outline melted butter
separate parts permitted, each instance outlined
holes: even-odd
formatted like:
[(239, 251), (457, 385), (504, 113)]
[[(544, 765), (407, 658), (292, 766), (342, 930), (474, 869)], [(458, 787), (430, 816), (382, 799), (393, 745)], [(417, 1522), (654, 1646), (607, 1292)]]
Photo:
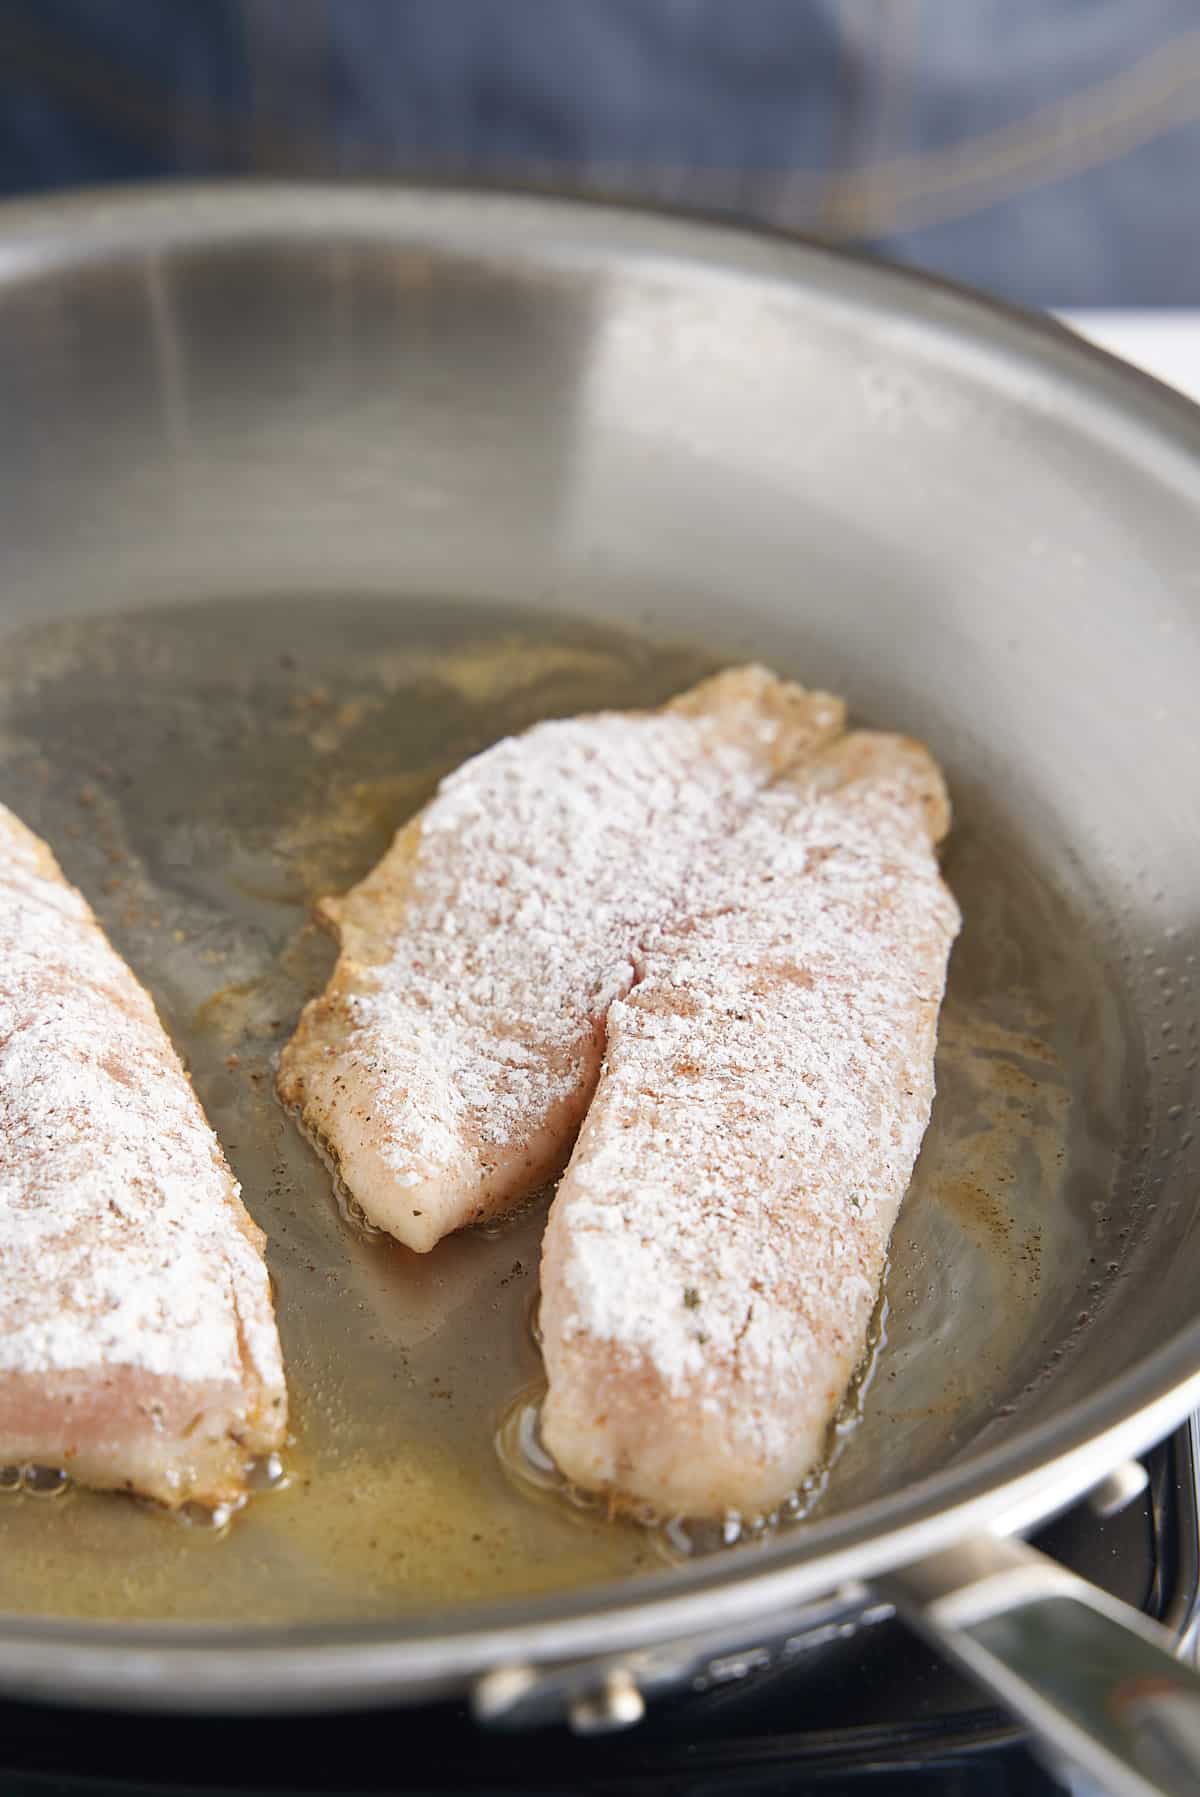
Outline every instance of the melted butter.
[(1018, 1288), (1036, 1278), (1041, 1244), (1040, 1222), (1028, 1216), (1027, 1192), (1031, 1183), (1048, 1195), (1053, 1191), (1065, 1149), (1071, 1095), (1065, 1072), (1048, 1037), (1049, 1019), (1040, 1018), (1041, 1034), (1031, 1033), (1029, 1014), (1011, 1028), (984, 1013), (963, 1007), (951, 997), (944, 1008), (939, 1035), (939, 1073), (954, 1084), (957, 1121), (953, 1136), (942, 1141), (944, 1170), (932, 1188), (932, 1196), (980, 1255), (987, 1255), (997, 1277)]
[[(356, 1587), (369, 1577), (381, 1610), (398, 1601), (428, 1603), (454, 1597), (508, 1597), (601, 1580), (652, 1563), (647, 1544), (628, 1531), (610, 1528), (603, 1513), (576, 1513), (568, 1530), (546, 1530), (545, 1519), (530, 1504), (506, 1502), (496, 1479), (449, 1444), (396, 1444), (382, 1461), (361, 1455), (337, 1466), (326, 1465), (293, 1474), (295, 1496), (272, 1505), (269, 1520), (319, 1579)], [(312, 1501), (319, 1480), (319, 1501)]]
[[(657, 1557), (672, 1565), (732, 1546), (764, 1541), (806, 1519), (821, 1500), (845, 1442), (862, 1420), (867, 1396), (887, 1335), (888, 1300), (882, 1288), (869, 1322), (864, 1351), (829, 1426), (821, 1459), (769, 1515), (746, 1516), (730, 1511), (719, 1517), (665, 1516), (613, 1489), (593, 1491), (575, 1486), (562, 1474), (542, 1440), (541, 1418), (548, 1387), (543, 1373), (513, 1397), (501, 1416), (495, 1438), (496, 1455), (507, 1476), (525, 1497), (560, 1514), (591, 1521), (602, 1515), (613, 1529), (634, 1527), (643, 1533)], [(526, 1318), (534, 1340), (538, 1339), (535, 1311)]]
[[(426, 801), (449, 764), (404, 777), (385, 777), (326, 788), (319, 810), (294, 816), (279, 833), (274, 846), (282, 878), (276, 890), (284, 901), (312, 905), (319, 897), (344, 892), (363, 872), (364, 847), (371, 846), (370, 866), (384, 854), (398, 828)], [(264, 893), (272, 896), (269, 882)], [(242, 888), (253, 895), (248, 883)]]
[[(573, 685), (583, 679), (600, 691), (605, 685), (625, 681), (629, 672), (628, 645), (607, 647), (531, 642), (527, 635), (511, 634), (495, 642), (466, 644), (450, 649), (428, 663), (428, 673), (473, 704), (490, 707), (525, 698), (529, 693), (553, 688), (558, 682)], [(384, 662), (384, 672), (403, 681), (411, 676), (411, 664), (404, 662), (394, 671), (390, 662)]]
[[(510, 1478), (493, 1444), (498, 1423), (541, 1376), (533, 1325), (544, 1200), (499, 1228), (458, 1236), (421, 1258), (339, 1216), (327, 1170), (273, 1096), (274, 1060), (302, 1005), (325, 981), (335, 949), (305, 915), (315, 899), (360, 880), (445, 771), (490, 742), (551, 714), (654, 704), (712, 670), (712, 658), (558, 620), (494, 610), (343, 601), (191, 607), (62, 625), (7, 641), (0, 686), (0, 765), (7, 801), (49, 838), (160, 1005), (267, 1241), (291, 1395), (291, 1434), (277, 1488), (257, 1493), (226, 1528), (181, 1527), (154, 1507), (74, 1489), (52, 1503), (17, 1488), (0, 1500), (0, 1606), (16, 1611), (98, 1617), (277, 1622), (384, 1617), (439, 1602), (568, 1589), (620, 1577), (715, 1544), (687, 1528), (664, 1541), (600, 1504), (569, 1504)], [(1025, 1379), (1039, 1338), (1088, 1281), (1068, 1174), (1090, 1162), (1073, 1131), (1085, 1109), (1054, 1031), (1092, 981), (1087, 934), (1049, 899), (1021, 857), (991, 829), (963, 830), (950, 877), (969, 921), (952, 969), (934, 1124), (895, 1235), (887, 1285), (888, 1327), (846, 1399), (825, 1465), (789, 1508), (791, 1520), (892, 1489), (947, 1458)], [(229, 671), (228, 641), (239, 642), (236, 678)]]
[[(551, 1521), (506, 1481), (491, 1447), (496, 1414), (539, 1365), (529, 1329), (545, 1200), (500, 1226), (455, 1238), (421, 1258), (338, 1213), (329, 1172), (274, 1099), (274, 1059), (302, 1003), (325, 983), (335, 947), (299, 910), (363, 877), (446, 771), (489, 742), (550, 713), (653, 704), (710, 670), (711, 658), (564, 626), (557, 641), (541, 641), (505, 620), (472, 639), (456, 628), (444, 647), (403, 638), (407, 615), (390, 606), (364, 606), (348, 628), (344, 608), (321, 608), (311, 640), (282, 667), (276, 645), (298, 633), (259, 630), (258, 664), (231, 690), (205, 664), (214, 629), (207, 609), (95, 626), (103, 637), (128, 632), (126, 647), (97, 658), (88, 625), (53, 632), (53, 656), (13, 653), (11, 678), (31, 677), (40, 702), (19, 742), (37, 746), (39, 766), (6, 768), (6, 795), (55, 841), (119, 946), (131, 955), (166, 1015), (256, 1218), (265, 1229), (288, 1374), (292, 1435), (278, 1476), (234, 1517), (168, 1513), (117, 1497), (73, 1489), (51, 1506), (18, 1481), (0, 1507), (0, 1605), (10, 1609), (99, 1617), (280, 1621), (386, 1615), (430, 1603), (556, 1590), (632, 1574), (655, 1562), (644, 1534), (595, 1514)], [(83, 816), (106, 820), (102, 833), (80, 829), (79, 760), (109, 766)], [(239, 628), (255, 636), (258, 608), (239, 608)], [(113, 842), (124, 848), (119, 885), (111, 883)], [(132, 700), (125, 669), (146, 672)]]

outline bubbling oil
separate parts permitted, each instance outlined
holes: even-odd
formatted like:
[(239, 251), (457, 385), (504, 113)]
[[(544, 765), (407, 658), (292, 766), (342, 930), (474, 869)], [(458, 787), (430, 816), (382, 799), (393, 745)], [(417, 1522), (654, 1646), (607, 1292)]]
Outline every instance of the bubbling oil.
[[(828, 1427), (822, 1455), (797, 1487), (770, 1513), (749, 1516), (730, 1510), (717, 1517), (663, 1516), (650, 1505), (639, 1503), (614, 1490), (589, 1490), (567, 1479), (544, 1442), (541, 1425), (547, 1387), (544, 1375), (524, 1387), (503, 1410), (494, 1437), (497, 1458), (513, 1485), (535, 1502), (567, 1507), (567, 1511), (625, 1519), (644, 1532), (660, 1560), (676, 1565), (735, 1546), (764, 1541), (805, 1520), (819, 1502), (843, 1445), (862, 1419), (867, 1394), (880, 1354), (886, 1345), (888, 1301), (883, 1288), (872, 1313), (862, 1357)], [(525, 1313), (531, 1339), (540, 1347), (537, 1293)]]
[(71, 1488), (72, 1482), (65, 1469), (32, 1463), (0, 1467), (0, 1493), (15, 1495), (21, 1494), (40, 1500), (62, 1498)]
[[(184, 1527), (219, 1533), (227, 1529), (234, 1517), (252, 1497), (286, 1488), (288, 1477), (281, 1454), (273, 1453), (252, 1460), (246, 1467), (247, 1493), (238, 1499), (211, 1505), (190, 1501), (170, 1511), (149, 1499), (130, 1500), (154, 1514), (167, 1516)], [(0, 1466), (0, 1495), (23, 1496), (42, 1502), (48, 1499), (61, 1499), (79, 1489), (67, 1469), (38, 1463)]]

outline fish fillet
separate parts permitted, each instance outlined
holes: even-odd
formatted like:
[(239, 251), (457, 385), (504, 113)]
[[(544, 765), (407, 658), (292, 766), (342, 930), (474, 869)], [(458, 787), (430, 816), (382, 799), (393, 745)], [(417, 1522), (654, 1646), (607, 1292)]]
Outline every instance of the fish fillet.
[(560, 1172), (599, 1075), (606, 1010), (634, 981), (633, 959), (647, 931), (664, 916), (702, 845), (736, 825), (767, 781), (841, 732), (842, 703), (750, 667), (715, 676), (655, 713), (597, 715), (541, 724), (469, 761), (448, 779), (366, 879), (341, 900), (326, 900), (321, 911), (340, 937), (341, 955), (325, 993), (306, 1007), (280, 1062), (279, 1093), (326, 1152), (365, 1215), (415, 1250), (426, 1251), (453, 1229), (494, 1216)]
[(543, 1247), (541, 1323), (549, 1388), (542, 1419), (545, 1444), (571, 1482), (645, 1502), (662, 1516), (769, 1515), (824, 1454), (829, 1426), (864, 1350), (890, 1236), (930, 1114), (937, 1015), (959, 912), (939, 876), (934, 847), (948, 826), (949, 808), (939, 771), (922, 747), (895, 737), (858, 733), (843, 739), (763, 793), (743, 823), (695, 873), (677, 910), (648, 940), (637, 984), (609, 1010), (605, 1070), (551, 1212)]
[(83, 1484), (136, 1491), (175, 1507), (191, 1499), (216, 1506), (244, 1493), (247, 1462), (283, 1444), (287, 1397), (260, 1232), (241, 1205), (236, 1184), (147, 993), (108, 943), (84, 898), (66, 882), (46, 845), (0, 805), (0, 1464), (32, 1463), (65, 1469)]

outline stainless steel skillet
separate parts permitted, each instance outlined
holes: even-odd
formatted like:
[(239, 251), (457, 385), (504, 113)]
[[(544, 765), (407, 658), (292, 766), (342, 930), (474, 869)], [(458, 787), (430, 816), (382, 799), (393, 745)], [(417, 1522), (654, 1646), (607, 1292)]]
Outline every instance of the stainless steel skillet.
[[(583, 1721), (615, 1717), (719, 1647), (794, 1631), (828, 1593), (876, 1589), (942, 1632), (1026, 1714), (1036, 1702), (1014, 1679), (1035, 1644), (1040, 1692), (1090, 1720), (1118, 1675), (1107, 1638), (1077, 1635), (1080, 1593), (1052, 1594), (1040, 1563), (995, 1546), (1083, 1492), (1200, 1401), (1196, 992), (1200, 968), (1200, 425), (1191, 407), (1055, 330), (917, 278), (735, 230), (525, 197), (288, 188), (177, 189), (9, 208), (0, 222), (1, 791), (51, 836), (157, 994), (271, 1237), (302, 1395), (297, 1460), (316, 1495), (358, 1467), (379, 1509), (407, 1410), (383, 1380), (400, 1352), (419, 1381), (499, 1296), (491, 1254), (529, 1270), (524, 1237), (457, 1251), (438, 1310), (408, 1270), (341, 1234), (317, 1172), (239, 1073), (265, 1070), (286, 1009), (322, 971), (301, 920), (311, 876), (351, 878), (442, 764), (537, 711), (648, 696), (686, 668), (685, 653), (632, 649), (619, 632), (759, 658), (847, 693), (860, 717), (924, 735), (947, 763), (960, 818), (950, 871), (969, 917), (950, 1028), (943, 1108), (897, 1240), (886, 1346), (827, 1493), (807, 1521), (764, 1543), (615, 1581), (601, 1548), (572, 1587), (467, 1604), (470, 1530), (458, 1531), (454, 1576), (396, 1575), (348, 1560), (353, 1511), (305, 1536), (321, 1496), (268, 1498), (223, 1541), (180, 1550), (82, 1497), (58, 1518), (0, 1520), (0, 1677), (8, 1687), (85, 1701), (272, 1709), (400, 1700), (471, 1685), (489, 1714), (567, 1701)], [(1158, 1666), (1100, 1717), (1115, 1752), (1159, 1751), (1155, 1775), (1169, 1788), (1168, 1737), (1192, 1699), (1163, 1697)], [(224, 1593), (249, 1544), (273, 1587)], [(458, 1437), (439, 1423), (422, 1447), (460, 1468)], [(94, 1597), (115, 1555), (126, 1570), (120, 1602)], [(461, 1397), (472, 1441), (489, 1431)]]

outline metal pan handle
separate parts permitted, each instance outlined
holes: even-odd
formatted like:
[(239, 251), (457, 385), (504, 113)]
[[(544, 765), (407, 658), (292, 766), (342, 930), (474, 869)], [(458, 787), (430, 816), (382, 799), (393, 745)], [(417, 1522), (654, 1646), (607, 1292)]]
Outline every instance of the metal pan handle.
[(872, 1582), (911, 1623), (1029, 1725), (1044, 1756), (1059, 1768), (1074, 1768), (1114, 1797), (1195, 1797), (1200, 1790), (1200, 1676), (1174, 1656), (1170, 1633), (1019, 1541), (980, 1536)]

